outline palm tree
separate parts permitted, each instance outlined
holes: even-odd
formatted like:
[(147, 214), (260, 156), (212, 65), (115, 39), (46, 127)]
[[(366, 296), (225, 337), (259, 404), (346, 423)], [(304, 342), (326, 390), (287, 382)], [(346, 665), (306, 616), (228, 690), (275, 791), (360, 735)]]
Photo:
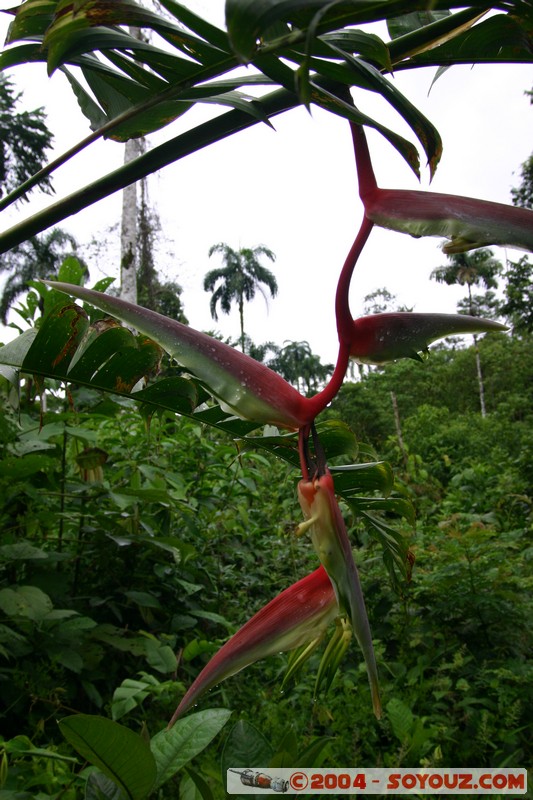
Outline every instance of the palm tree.
[(0, 273), (5, 272), (11, 273), (6, 281), (0, 296), (0, 322), (5, 325), (9, 311), (18, 296), (29, 288), (29, 281), (44, 278), (50, 278), (57, 274), (58, 269), (67, 256), (76, 255), (77, 243), (75, 238), (65, 230), (59, 228), (55, 228), (50, 231), (39, 236), (31, 237), (24, 242), (4, 254), (0, 255)]
[[(448, 255), (449, 263), (433, 270), (430, 277), (437, 281), (449, 285), (456, 285), (467, 286), (468, 296), (459, 306), (461, 311), (465, 311), (472, 316), (476, 316), (477, 306), (476, 299), (472, 294), (472, 286), (478, 286), (482, 285), (488, 290), (497, 288), (498, 284), (497, 278), (502, 269), (501, 263), (494, 258), (493, 251), (487, 248), (480, 248), (474, 251)], [(483, 379), (477, 338), (474, 334), (474, 344), (481, 413), (482, 417), (486, 417), (486, 411)]]
[(221, 242), (212, 246), (209, 251), (210, 258), (216, 252), (221, 253), (224, 266), (210, 271), (204, 277), (204, 290), (212, 292), (210, 307), (212, 318), (218, 320), (217, 308), (219, 304), (223, 313), (230, 314), (232, 302), (237, 302), (239, 311), (240, 323), (240, 342), (242, 351), (245, 352), (244, 315), (244, 303), (253, 299), (258, 289), (267, 300), (265, 293), (261, 286), (262, 283), (268, 288), (272, 297), (276, 296), (278, 289), (276, 278), (271, 272), (260, 263), (259, 259), (263, 256), (275, 262), (275, 254), (268, 248), (262, 245), (251, 248), (242, 248), (235, 250), (225, 243)]
[(309, 394), (318, 390), (320, 383), (326, 380), (333, 371), (334, 366), (330, 364), (323, 365), (317, 355), (313, 353), (307, 341), (286, 341), (276, 357), (269, 362), (269, 366), (280, 374), (300, 391), (304, 390)]

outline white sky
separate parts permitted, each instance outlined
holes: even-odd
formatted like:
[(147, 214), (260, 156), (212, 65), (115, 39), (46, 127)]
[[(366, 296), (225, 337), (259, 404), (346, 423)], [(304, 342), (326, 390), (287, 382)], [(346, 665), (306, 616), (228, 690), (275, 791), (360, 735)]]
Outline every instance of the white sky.
[[(276, 274), (280, 292), (267, 309), (261, 294), (245, 310), (245, 328), (255, 342), (306, 339), (325, 362), (336, 359), (336, 339), (333, 306), (337, 276), (362, 218), (348, 123), (314, 107), (311, 116), (301, 108), (274, 119), (275, 132), (262, 123), (170, 166), (150, 180), (150, 196), (159, 213), (167, 242), (162, 243), (158, 264), (166, 275), (182, 284), (185, 311), (193, 328), (220, 330), (223, 335), (238, 336), (238, 315), (221, 316), (215, 325), (209, 314), (209, 294), (202, 290), (203, 274), (220, 263), (207, 257), (209, 246), (222, 240), (234, 248), (264, 244), (277, 253), (276, 263), (264, 262)], [(524, 93), (533, 87), (533, 71), (530, 66), (499, 66), (455, 67), (444, 74), (428, 93), (435, 69), (397, 74), (395, 85), (435, 123), (444, 141), (444, 154), (431, 188), (427, 170), (423, 171), (422, 188), (509, 203), (511, 187), (518, 185), (520, 165), (533, 151), (533, 109)], [(432, 269), (446, 262), (437, 239), (418, 239), (374, 228), (352, 281), (352, 315), (361, 315), (364, 295), (384, 285), (402, 303), (419, 311), (455, 312), (462, 289), (438, 285), (428, 279)], [(66, 79), (59, 73), (48, 80), (44, 64), (19, 67), (10, 71), (28, 109), (44, 105), (59, 154), (89, 133), (89, 126), (78, 107)], [(122, 163), (123, 146), (101, 141), (57, 172), (54, 183), (59, 198)], [(367, 131), (378, 182), (382, 187), (417, 188), (417, 180), (397, 153), (379, 134)], [(103, 237), (106, 227), (120, 221), (119, 194), (60, 223), (82, 242)], [(379, 98), (356, 89), (354, 100), (361, 110), (414, 140), (404, 122)], [(49, 196), (33, 193), (31, 203), (3, 212), (3, 229), (53, 201)], [(118, 274), (118, 245), (90, 267), (93, 281), (107, 274)], [(193, 117), (189, 114), (148, 140), (152, 146), (189, 127)], [(214, 112), (208, 107), (192, 112), (202, 119)], [(0, 20), (0, 37), (3, 42), (8, 20)], [(4, 330), (3, 341), (13, 336)], [(510, 251), (512, 259), (523, 254)]]

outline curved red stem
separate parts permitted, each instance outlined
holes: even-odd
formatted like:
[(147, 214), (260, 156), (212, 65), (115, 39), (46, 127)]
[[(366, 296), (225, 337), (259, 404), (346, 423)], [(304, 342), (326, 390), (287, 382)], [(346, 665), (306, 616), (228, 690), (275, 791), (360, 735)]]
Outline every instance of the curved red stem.
[[(340, 274), (336, 292), (335, 307), (336, 320), (339, 343), (339, 350), (335, 369), (328, 383), (321, 392), (306, 401), (310, 422), (332, 401), (341, 388), (348, 367), (353, 331), (353, 321), (349, 304), (349, 289), (354, 269), (374, 225), (365, 215), (355, 239), (346, 258)], [(360, 125), (350, 122), (359, 184), (359, 191), (361, 199), (377, 187), (364, 130)]]

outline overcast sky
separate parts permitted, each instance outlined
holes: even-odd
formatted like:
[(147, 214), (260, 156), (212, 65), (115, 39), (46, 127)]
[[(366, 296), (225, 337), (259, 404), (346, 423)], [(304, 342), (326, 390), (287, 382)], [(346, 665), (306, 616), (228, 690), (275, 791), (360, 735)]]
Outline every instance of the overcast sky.
[[(278, 257), (271, 267), (279, 283), (279, 296), (267, 306), (260, 294), (245, 311), (245, 328), (255, 341), (307, 340), (326, 362), (336, 360), (336, 340), (333, 307), (336, 278), (361, 221), (362, 209), (358, 196), (349, 128), (347, 122), (313, 107), (311, 115), (299, 108), (274, 119), (275, 132), (262, 123), (177, 163), (150, 179), (149, 193), (164, 226), (158, 263), (165, 274), (182, 285), (185, 311), (193, 328), (220, 330), (224, 335), (238, 336), (238, 312), (214, 324), (209, 315), (209, 295), (202, 290), (204, 272), (220, 264), (216, 256), (208, 259), (209, 246), (222, 240), (234, 248), (266, 244)], [(533, 109), (524, 93), (533, 87), (531, 66), (497, 66), (457, 67), (446, 71), (429, 92), (434, 69), (398, 74), (394, 79), (397, 87), (433, 121), (443, 137), (444, 155), (430, 188), (427, 169), (423, 173), (421, 188), (509, 203), (511, 187), (518, 185), (520, 166), (533, 150)], [(436, 238), (418, 239), (375, 228), (354, 276), (351, 295), (353, 316), (361, 315), (364, 295), (384, 285), (401, 303), (420, 311), (454, 312), (462, 290), (429, 281), (431, 270), (446, 262)], [(28, 109), (44, 105), (58, 154), (89, 133), (88, 124), (79, 110), (66, 79), (59, 73), (48, 80), (44, 65), (28, 65), (10, 71)], [(111, 141), (98, 143), (58, 172), (54, 182), (58, 198), (122, 163), (124, 147)], [(368, 137), (379, 185), (386, 187), (417, 189), (417, 180), (392, 146), (371, 130)], [(61, 223), (82, 242), (104, 237), (106, 227), (120, 220), (119, 194)], [(358, 90), (354, 101), (364, 111), (412, 139), (409, 128), (380, 98)], [(47, 196), (34, 194), (31, 203), (3, 213), (3, 228), (52, 202)], [(91, 264), (92, 279), (118, 272), (118, 244)], [(153, 146), (190, 126), (193, 117), (189, 114), (148, 140)], [(199, 120), (214, 112), (208, 107), (192, 112)], [(8, 20), (0, 19), (0, 33), (4, 41)], [(522, 254), (509, 251), (511, 259)]]

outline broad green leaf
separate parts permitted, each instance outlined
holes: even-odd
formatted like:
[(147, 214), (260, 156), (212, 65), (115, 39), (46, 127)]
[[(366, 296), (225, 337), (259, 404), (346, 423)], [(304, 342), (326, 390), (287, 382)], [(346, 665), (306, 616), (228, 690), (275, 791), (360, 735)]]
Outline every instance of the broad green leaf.
[[(79, 306), (68, 305), (53, 309), (51, 314), (45, 318), (39, 332), (39, 340), (37, 345), (35, 340), (27, 353), (22, 365), (22, 370), (31, 374), (35, 370), (41, 374), (50, 376), (64, 375), (82, 337), (89, 325), (87, 315)], [(57, 345), (58, 341), (62, 342), (62, 348), (58, 350)]]
[(336, 46), (332, 46), (333, 51), (340, 57), (344, 58), (348, 67), (365, 81), (371, 91), (381, 94), (386, 100), (403, 118), (411, 128), (421, 142), (429, 164), (432, 177), (442, 154), (442, 142), (437, 130), (425, 116), (389, 81), (376, 68), (360, 59), (342, 50)]
[(389, 49), (383, 40), (375, 34), (371, 34), (361, 30), (348, 29), (331, 32), (320, 37), (313, 42), (312, 52), (315, 57), (328, 57), (332, 54), (329, 45), (336, 47), (345, 52), (353, 55), (358, 54), (367, 62), (385, 71), (392, 71), (392, 66), (390, 60)]
[(30, 348), (38, 333), (37, 328), (30, 328), (11, 342), (1, 347), (0, 348), (0, 363), (8, 365), (17, 366), (20, 368)]
[(41, 37), (52, 22), (57, 5), (57, 0), (27, 0), (18, 7), (16, 15), (10, 25), (6, 39), (6, 44), (9, 44), (20, 39), (33, 39), (36, 37)]
[(159, 642), (153, 642), (149, 640), (146, 643), (146, 656), (148, 664), (160, 673), (166, 675), (176, 672), (177, 664), (176, 656), (170, 645), (163, 645)]
[(228, 768), (247, 768), (251, 765), (268, 765), (274, 754), (274, 749), (270, 741), (254, 726), (246, 720), (239, 720), (233, 727), (225, 743), (221, 761), (223, 779), (225, 780)]
[[(346, 86), (356, 82), (366, 89), (370, 88), (368, 77), (362, 75), (361, 70), (357, 73), (357, 81), (354, 80), (356, 74), (348, 71), (345, 66), (323, 59), (312, 59), (312, 64), (319, 74), (314, 75), (310, 83), (309, 101), (332, 113), (362, 125), (372, 127), (387, 139), (406, 161), (418, 177), (420, 171), (419, 156), (415, 146), (404, 138), (364, 113), (354, 106)], [(274, 81), (293, 91), (296, 84), (296, 73), (279, 58), (272, 55), (260, 55), (254, 59), (254, 64)], [(287, 55), (292, 59), (292, 54), (290, 50)]]
[(153, 789), (157, 789), (193, 758), (204, 750), (225, 725), (231, 715), (231, 711), (224, 709), (212, 709), (192, 714), (178, 721), (171, 729), (161, 731), (152, 738), (150, 745), (157, 767), (157, 777)]
[(350, 508), (356, 513), (363, 511), (378, 512), (380, 511), (400, 516), (406, 519), (409, 524), (414, 526), (415, 522), (415, 511), (411, 502), (403, 498), (390, 498), (350, 497)]
[(402, 745), (408, 740), (413, 727), (414, 717), (410, 708), (403, 702), (396, 698), (392, 698), (386, 705), (387, 715), (391, 725), (394, 734)]
[(148, 26), (169, 33), (179, 33), (180, 29), (174, 23), (130, 0), (116, 0), (111, 4), (102, 0), (88, 0), (74, 9), (72, 2), (59, 1), (52, 24), (47, 28), (44, 43), (47, 52), (48, 68), (50, 74), (60, 64), (67, 60), (71, 53), (83, 52), (83, 44), (91, 39), (91, 28), (96, 27), (101, 38), (98, 49), (105, 49), (107, 40), (112, 40), (116, 34), (112, 26), (121, 25), (140, 27)]
[[(315, 25), (318, 34), (355, 25), (383, 20), (417, 11), (426, 11), (428, 0), (380, 0), (380, 2), (332, 2), (328, 0), (226, 0), (226, 22), (231, 43), (235, 51), (244, 62), (251, 60), (256, 50), (260, 50), (264, 33), (268, 33), (268, 29), (280, 22), (291, 23), (292, 27), (290, 41), (294, 39), (299, 30), (302, 31), (302, 41), (309, 26)], [(460, 6), (462, 3), (451, 0), (434, 0), (431, 5), (434, 11)], [(489, 3), (478, 3), (482, 7), (488, 7)], [(318, 14), (320, 21), (316, 25), (315, 18)]]
[(0, 590), (0, 607), (6, 616), (15, 618), (20, 617), (30, 619), (36, 621), (42, 619), (52, 610), (53, 606), (51, 598), (36, 586), (24, 586), (18, 586), (14, 589), (6, 588)]
[(118, 785), (128, 800), (144, 800), (153, 788), (156, 775), (156, 763), (148, 745), (142, 737), (125, 727), (111, 720), (101, 717), (83, 714), (79, 714), (63, 718), (58, 724), (63, 735), (76, 751)]

